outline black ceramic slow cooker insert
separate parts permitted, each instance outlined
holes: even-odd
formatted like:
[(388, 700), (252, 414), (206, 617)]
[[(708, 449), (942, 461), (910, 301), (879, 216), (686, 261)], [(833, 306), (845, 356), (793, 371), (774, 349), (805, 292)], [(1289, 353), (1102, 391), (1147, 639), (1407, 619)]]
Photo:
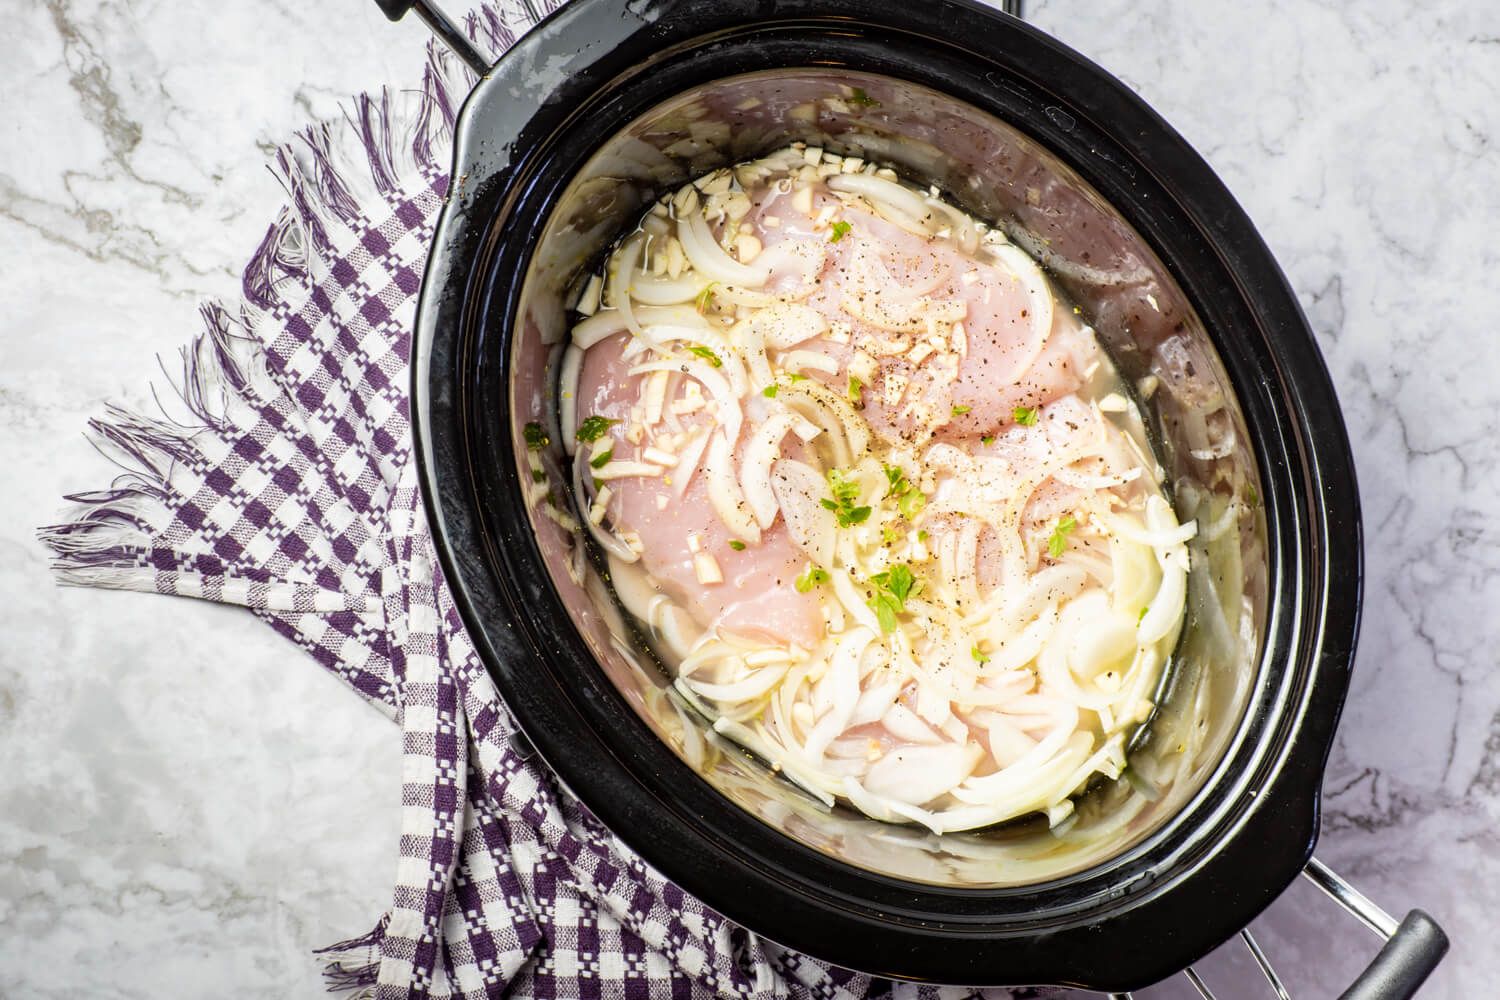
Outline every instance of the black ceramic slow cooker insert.
[[(1349, 677), (1359, 612), (1362, 543), (1354, 471), (1336, 397), (1296, 299), (1254, 228), (1206, 164), (1136, 96), (1097, 66), (1019, 20), (964, 0), (904, 4), (879, 0), (574, 0), (544, 20), (489, 68), (429, 4), (381, 3), (393, 15), (413, 5), (483, 75), (458, 119), (452, 189), (432, 246), (413, 356), (413, 415), (428, 510), (441, 559), (468, 628), (517, 722), (568, 788), (650, 864), (724, 914), (760, 934), (825, 960), (880, 975), (964, 985), (1055, 984), (1125, 992), (1173, 974), (1245, 927), (1308, 864), (1318, 832), (1318, 788)], [(1090, 790), (1062, 837), (1039, 822), (940, 837), (840, 810), (821, 810), (736, 748), (705, 741), (663, 695), (667, 680), (580, 541), (528, 506), (523, 425), (555, 426), (557, 364), (578, 283), (653, 199), (708, 170), (766, 153), (795, 140), (889, 164), (1005, 230), (1041, 260), (1142, 394), (1180, 514), (1214, 515), (1239, 502), (1233, 530), (1195, 553), (1187, 624), (1153, 718), (1121, 779)], [(1409, 997), (1442, 953), (1441, 931), (1414, 916), (1351, 996)], [(819, 99), (852, 85), (870, 97), (853, 107)]]

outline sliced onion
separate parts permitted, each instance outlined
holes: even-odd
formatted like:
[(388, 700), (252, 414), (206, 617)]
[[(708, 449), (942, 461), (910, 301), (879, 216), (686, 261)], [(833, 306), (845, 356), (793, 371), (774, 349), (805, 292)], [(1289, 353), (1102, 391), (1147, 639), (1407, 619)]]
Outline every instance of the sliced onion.
[(701, 212), (695, 211), (678, 220), (678, 237), (692, 266), (703, 277), (729, 285), (752, 289), (760, 288), (769, 279), (769, 270), (764, 267), (750, 266), (734, 260), (721, 248), (709, 229), (706, 219)]
[(842, 569), (834, 569), (829, 572), (834, 592), (845, 612), (851, 616), (860, 624), (877, 631), (880, 627), (878, 619), (865, 602), (865, 598), (853, 581), (847, 571)]
[(830, 189), (839, 192), (860, 195), (877, 204), (886, 204), (920, 222), (929, 222), (932, 214), (924, 196), (896, 182), (862, 174), (839, 174), (828, 177), (827, 184)]
[(884, 716), (900, 693), (900, 685), (894, 681), (864, 689), (849, 722), (850, 727), (857, 726), (876, 721)]
[(569, 344), (563, 353), (559, 375), (559, 409), (561, 434), (566, 455), (572, 456), (576, 449), (577, 399), (583, 352), (576, 344)]
[(708, 443), (711, 432), (710, 428), (705, 427), (697, 430), (679, 454), (678, 465), (674, 468), (672, 486), (674, 497), (680, 499), (684, 494), (697, 470)]
[(836, 516), (819, 503), (827, 489), (824, 477), (809, 465), (796, 460), (783, 458), (775, 462), (771, 472), (771, 486), (783, 515), (790, 540), (818, 566), (829, 566), (833, 560), (837, 529)]
[(921, 805), (946, 793), (965, 780), (978, 762), (981, 751), (977, 745), (946, 743), (935, 746), (916, 746), (902, 747), (888, 752), (872, 765), (864, 780), (864, 785), (871, 793), (911, 805)]
[(1024, 287), (1028, 302), (1031, 322), (1031, 335), (1026, 349), (1004, 381), (1017, 383), (1025, 377), (1042, 353), (1052, 329), (1054, 320), (1054, 299), (1045, 276), (1034, 260), (1014, 245), (1008, 243), (991, 247), (992, 252)]
[(629, 282), (641, 255), (645, 239), (644, 234), (637, 233), (626, 241), (613, 256), (614, 270), (609, 279), (609, 288), (611, 304), (626, 324), (626, 328), (635, 333), (639, 333), (639, 326), (633, 311), (633, 307), (628, 290)]
[(760, 332), (766, 345), (779, 350), (784, 350), (827, 333), (830, 324), (826, 316), (808, 306), (798, 303), (779, 303), (757, 312), (744, 323), (753, 326)]
[(720, 363), (716, 368), (727, 380), (734, 395), (740, 397), (747, 394), (749, 386), (744, 367), (737, 352), (721, 333), (706, 327), (701, 328), (653, 324), (642, 327), (641, 337), (659, 349), (663, 349), (669, 344), (678, 342), (702, 345), (712, 351)]
[[(582, 521), (594, 539), (609, 556), (627, 564), (634, 563), (641, 557), (612, 532), (599, 525), (595, 525), (590, 517), (584, 516)], [(585, 503), (588, 494), (584, 492), (582, 473), (585, 463), (581, 454), (573, 463), (573, 472), (572, 483), (575, 497), (580, 504)]]
[(800, 372), (810, 370), (821, 371), (835, 376), (841, 368), (837, 360), (819, 351), (799, 349), (788, 352), (780, 358), (780, 366), (785, 370)]
[(749, 677), (729, 684), (720, 684), (705, 682), (690, 678), (685, 679), (685, 683), (701, 696), (720, 702), (731, 703), (757, 698), (767, 692), (780, 681), (786, 672), (786, 666), (767, 666), (752, 671)]
[(592, 479), (603, 481), (625, 478), (653, 477), (661, 475), (663, 471), (662, 467), (654, 464), (631, 460), (608, 461), (600, 467), (592, 470)]
[(876, 633), (866, 628), (857, 628), (843, 635), (830, 661), (829, 672), (821, 684), (828, 684), (832, 692), (831, 707), (809, 735), (804, 751), (808, 758), (815, 761), (822, 758), (830, 742), (845, 731), (860, 697), (859, 674), (860, 660), (865, 650), (876, 637)]
[(800, 272), (800, 282), (795, 288), (779, 293), (783, 299), (800, 300), (812, 294), (818, 287), (817, 279), (825, 267), (827, 258), (826, 242), (814, 239), (785, 239), (767, 248), (757, 260), (757, 265), (765, 268), (773, 278), (786, 264)]
[(772, 467), (779, 457), (781, 441), (793, 428), (796, 419), (790, 414), (783, 412), (772, 416), (753, 432), (745, 449), (741, 465), (740, 481), (754, 517), (762, 529), (769, 529), (775, 518), (779, 507), (777, 494), (772, 489)]
[(657, 371), (679, 371), (693, 378), (703, 385), (718, 405), (717, 420), (731, 440), (737, 441), (743, 421), (743, 415), (738, 398), (724, 377), (718, 374), (707, 362), (672, 360), (645, 363), (631, 367), (626, 373), (634, 375)]
[(714, 433), (708, 449), (705, 467), (710, 502), (720, 519), (732, 534), (748, 543), (754, 544), (760, 542), (761, 530), (751, 513), (738, 484), (734, 478), (731, 450), (724, 433)]
[(916, 744), (936, 744), (942, 742), (940, 737), (935, 733), (910, 709), (899, 701), (888, 708), (880, 721), (891, 735), (904, 742)]
[(629, 295), (634, 301), (651, 306), (664, 306), (694, 302), (710, 282), (695, 272), (687, 272), (675, 279), (658, 277), (638, 270), (632, 274), (629, 285)]
[(748, 367), (755, 391), (761, 391), (776, 380), (766, 353), (765, 339), (759, 326), (752, 321), (742, 321), (731, 328), (727, 336), (729, 341), (736, 344)]
[(848, 399), (816, 381), (810, 379), (779, 388), (777, 398), (783, 404), (807, 417), (846, 445), (837, 463), (841, 466), (849, 465), (864, 455), (868, 449), (870, 441), (869, 425), (858, 413)]

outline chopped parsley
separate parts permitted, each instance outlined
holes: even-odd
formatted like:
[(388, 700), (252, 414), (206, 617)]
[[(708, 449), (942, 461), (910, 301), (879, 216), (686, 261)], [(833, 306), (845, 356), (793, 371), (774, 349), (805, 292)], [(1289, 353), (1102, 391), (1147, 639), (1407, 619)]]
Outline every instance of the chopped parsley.
[(966, 405), (954, 405), (951, 409), (951, 415), (955, 417), (965, 415), (971, 411), (971, 407)]
[(712, 367), (720, 369), (723, 365), (723, 361), (714, 351), (707, 347), (702, 345), (692, 345), (687, 348), (690, 353), (709, 362)]
[(840, 220), (833, 224), (828, 240), (831, 243), (838, 243), (852, 230), (852, 226), (848, 221)]
[(996, 439), (995, 435), (986, 435), (981, 437), (981, 443), (986, 446), (993, 444)]
[(887, 465), (884, 469), (889, 485), (889, 494), (897, 499), (897, 505), (902, 517), (909, 521), (914, 519), (925, 506), (926, 500), (925, 496), (906, 476), (904, 471), (900, 467)]
[(971, 657), (979, 664), (984, 664), (990, 661), (991, 657), (982, 651), (979, 645), (975, 644), (971, 649)]
[(1138, 628), (1142, 624), (1150, 609), (1149, 605), (1141, 608), (1138, 615), (1137, 624)]
[(1257, 507), (1261, 504), (1258, 492), (1253, 484), (1246, 482), (1244, 490), (1244, 495), (1247, 502), (1253, 507)]
[(587, 417), (579, 426), (575, 435), (576, 439), (581, 442), (590, 443), (597, 441), (604, 436), (609, 427), (621, 421), (606, 418), (598, 415)]
[(1015, 406), (1012, 415), (1015, 423), (1021, 426), (1032, 426), (1036, 424), (1038, 416), (1038, 408), (1022, 406)]
[(774, 383), (765, 387), (762, 391), (762, 395), (767, 398), (775, 398), (777, 394), (778, 388)]
[(550, 439), (539, 423), (535, 422), (528, 422), (523, 429), (523, 434), (528, 450), (535, 451), (541, 451), (550, 445)]
[(695, 297), (695, 305), (699, 313), (704, 313), (711, 307), (714, 295), (714, 290), (718, 283), (716, 282), (711, 282)]
[(806, 593), (818, 586), (828, 582), (829, 576), (825, 570), (809, 564), (805, 570), (794, 582), (794, 586), (797, 592)]
[(905, 600), (912, 594), (916, 580), (907, 564), (897, 564), (887, 571), (875, 574), (871, 578), (877, 589), (874, 597), (868, 602), (871, 609), (876, 615), (883, 632), (894, 632), (897, 626), (897, 615), (905, 612)]
[(746, 543), (736, 539), (728, 542), (730, 548), (735, 551), (744, 551), (746, 548)]
[(871, 98), (863, 88), (854, 88), (853, 95), (848, 101), (856, 106), (867, 107), (877, 107), (881, 104), (878, 100)]
[(589, 463), (592, 469), (600, 469), (612, 459), (613, 455), (613, 447), (592, 458)]
[(790, 373), (788, 376), (791, 383), (794, 384), (807, 379), (807, 376), (799, 373)]
[(863, 402), (862, 395), (864, 386), (863, 381), (856, 377), (851, 375), (848, 381), (847, 396), (850, 403), (857, 407), (863, 407)]
[(1057, 523), (1048, 540), (1048, 553), (1052, 558), (1057, 559), (1062, 555), (1067, 546), (1067, 537), (1076, 527), (1076, 520), (1073, 515), (1064, 515)]
[(860, 491), (858, 484), (850, 479), (840, 470), (835, 468), (828, 471), (827, 478), (832, 496), (819, 501), (823, 507), (835, 513), (838, 526), (846, 528), (862, 523), (870, 517), (871, 507), (867, 505), (857, 506)]
[(534, 483), (543, 483), (547, 481), (547, 473), (541, 469), (533, 469), (531, 472), (531, 478)]

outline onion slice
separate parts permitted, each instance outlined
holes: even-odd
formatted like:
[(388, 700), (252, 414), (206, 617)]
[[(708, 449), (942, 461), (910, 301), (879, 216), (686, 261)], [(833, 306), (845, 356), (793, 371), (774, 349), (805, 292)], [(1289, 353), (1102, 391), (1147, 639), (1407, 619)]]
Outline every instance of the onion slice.
[(742, 459), (740, 479), (750, 509), (761, 529), (770, 529), (779, 508), (778, 497), (772, 485), (772, 467), (779, 457), (781, 440), (794, 428), (797, 418), (783, 411), (772, 416), (751, 434)]
[(731, 450), (723, 431), (714, 434), (708, 448), (705, 465), (709, 500), (719, 518), (730, 532), (747, 543), (758, 544), (761, 537), (761, 529), (752, 514), (738, 484), (734, 478)]
[(823, 507), (820, 501), (828, 489), (824, 477), (809, 465), (794, 459), (782, 458), (772, 466), (770, 483), (783, 516), (790, 540), (818, 566), (829, 566), (833, 561), (837, 528), (836, 514)]

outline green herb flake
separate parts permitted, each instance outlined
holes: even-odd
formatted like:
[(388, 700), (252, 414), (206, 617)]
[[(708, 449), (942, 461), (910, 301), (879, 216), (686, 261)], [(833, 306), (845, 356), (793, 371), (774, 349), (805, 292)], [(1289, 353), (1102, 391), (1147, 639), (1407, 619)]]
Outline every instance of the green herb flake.
[(979, 664), (984, 664), (990, 661), (991, 657), (983, 651), (977, 643), (971, 649), (971, 657)]
[(1076, 519), (1071, 515), (1065, 515), (1057, 523), (1048, 541), (1048, 554), (1055, 559), (1060, 558), (1067, 546), (1067, 537), (1076, 527)]
[(1137, 628), (1142, 624), (1150, 609), (1148, 605), (1140, 609), (1137, 620)]
[(839, 527), (849, 527), (862, 523), (870, 517), (871, 506), (856, 506), (860, 492), (858, 484), (852, 480), (841, 470), (835, 468), (828, 471), (827, 476), (832, 498), (825, 498), (819, 501), (823, 507), (835, 513)]
[(926, 505), (926, 498), (906, 476), (904, 470), (897, 466), (886, 465), (884, 470), (889, 486), (889, 494), (896, 498), (898, 509), (902, 517), (909, 521), (914, 519)]
[(746, 548), (746, 543), (736, 539), (734, 540), (730, 540), (728, 544), (731, 549), (735, 551), (744, 551)]
[(694, 301), (696, 308), (699, 313), (705, 313), (711, 308), (717, 284), (717, 282), (710, 282), (697, 296)]
[(1253, 484), (1246, 482), (1244, 490), (1244, 495), (1246, 500), (1252, 507), (1256, 507), (1260, 506), (1260, 498), (1258, 492)]
[(723, 361), (714, 351), (707, 347), (702, 345), (692, 345), (687, 348), (690, 353), (709, 362), (713, 368), (721, 368), (723, 365)]
[(920, 529), (917, 535), (918, 541), (925, 543), (930, 538), (929, 532), (925, 529)]
[(853, 96), (849, 99), (849, 103), (862, 107), (877, 107), (881, 104), (878, 100), (871, 98), (863, 88), (854, 88), (853, 92)]
[(863, 402), (862, 395), (864, 386), (863, 382), (858, 378), (850, 375), (848, 383), (847, 394), (850, 403), (858, 407), (863, 407)]
[(597, 415), (593, 415), (585, 419), (577, 429), (575, 436), (579, 442), (590, 443), (600, 440), (605, 434), (609, 427), (620, 422)]
[(852, 230), (852, 226), (848, 221), (840, 220), (833, 224), (828, 240), (831, 243), (838, 243)]
[(986, 446), (992, 445), (996, 439), (995, 435), (986, 435), (981, 437), (981, 443)]
[(816, 587), (828, 582), (829, 576), (825, 570), (809, 564), (802, 574), (798, 576), (794, 583), (795, 590), (800, 593), (807, 593)]
[(806, 380), (808, 376), (798, 373), (790, 373), (788, 377), (791, 383), (794, 384)]
[(904, 612), (906, 599), (914, 592), (916, 581), (910, 569), (906, 564), (897, 564), (887, 571), (873, 575), (870, 580), (879, 588), (867, 604), (875, 614), (883, 632), (895, 632), (898, 623), (896, 616)]
[(777, 385), (772, 384), (765, 387), (762, 391), (762, 395), (766, 398), (775, 398), (778, 391)]
[(523, 427), (523, 436), (528, 449), (532, 451), (541, 451), (550, 445), (550, 439), (539, 423), (529, 422)]
[(965, 415), (971, 411), (971, 407), (966, 405), (954, 405), (951, 409), (951, 415), (955, 417)]
[(1016, 406), (1013, 410), (1012, 416), (1015, 423), (1021, 426), (1032, 426), (1036, 424), (1038, 416), (1038, 411), (1036, 407)]
[(613, 449), (611, 448), (592, 458), (589, 463), (590, 467), (596, 469), (600, 469), (612, 459), (613, 455)]

